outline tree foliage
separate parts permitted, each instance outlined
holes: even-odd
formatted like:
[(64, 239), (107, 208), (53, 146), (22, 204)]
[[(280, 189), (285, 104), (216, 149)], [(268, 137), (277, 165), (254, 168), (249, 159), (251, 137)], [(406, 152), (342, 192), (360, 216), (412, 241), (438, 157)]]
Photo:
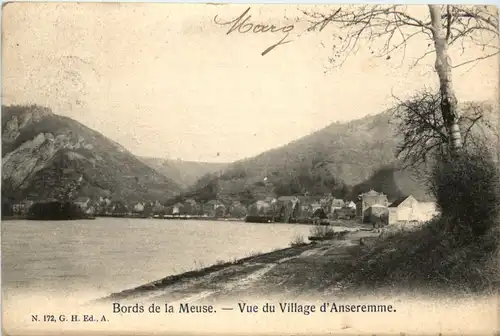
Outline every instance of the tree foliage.
[(499, 225), (500, 203), (500, 174), (488, 151), (484, 149), (479, 152), (476, 148), (474, 151), (466, 150), (461, 156), (440, 156), (432, 172), (432, 189), (443, 216), (450, 219), (449, 223), (454, 225), (449, 230), (470, 232), (477, 236), (482, 235), (491, 228)]
[(40, 220), (67, 220), (84, 218), (85, 214), (78, 205), (70, 202), (64, 202), (55, 201), (51, 202), (36, 203), (31, 206), (28, 211), (28, 218)]
[[(442, 98), (440, 93), (424, 89), (417, 93), (407, 100), (400, 101), (393, 114), (393, 121), (397, 126), (397, 130), (402, 137), (402, 141), (397, 150), (397, 156), (401, 159), (405, 168), (415, 167), (419, 167), (428, 163), (429, 159), (435, 158), (436, 153), (442, 156), (449, 152), (449, 146), (451, 142), (450, 134), (448, 133), (440, 108)], [(494, 127), (484, 118), (485, 113), (489, 113), (485, 108), (477, 103), (466, 103), (459, 116), (458, 121), (460, 127), (463, 131), (463, 144), (466, 148), (478, 144), (480, 140), (476, 132), (474, 134), (474, 126), (481, 122), (483, 126), (490, 128)]]
[(14, 212), (13, 213), (13, 208), (11, 204), (6, 202), (2, 202), (2, 210), (1, 214), (2, 218), (5, 217), (9, 216), (13, 216)]

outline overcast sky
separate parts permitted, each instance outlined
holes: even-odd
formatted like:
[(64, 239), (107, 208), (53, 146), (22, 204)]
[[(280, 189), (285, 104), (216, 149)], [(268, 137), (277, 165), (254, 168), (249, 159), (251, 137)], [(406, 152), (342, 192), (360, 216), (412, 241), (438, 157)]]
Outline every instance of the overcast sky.
[[(433, 53), (413, 69), (409, 66), (428, 49), (428, 41), (418, 38), (408, 45), (404, 63), (400, 54), (394, 53), (389, 60), (374, 57), (367, 46), (362, 44), (358, 53), (350, 58), (339, 68), (330, 68), (328, 59), (332, 54), (332, 46), (337, 42), (328, 26), (321, 32), (303, 32), (308, 28), (305, 20), (295, 22), (302, 7), (281, 5), (251, 6), (249, 23), (272, 23), (279, 26), (296, 25), (289, 35), (292, 42), (277, 47), (264, 56), (260, 53), (284, 37), (283, 32), (254, 34), (226, 33), (230, 27), (214, 24), (214, 16), (218, 15), (219, 21), (230, 21), (243, 13), (248, 6), (234, 5), (204, 5), (85, 3), (76, 4), (10, 3), (3, 8), (2, 87), (3, 104), (35, 103), (52, 107), (55, 113), (71, 117), (120, 143), (137, 155), (175, 158), (204, 161), (232, 161), (255, 155), (261, 152), (287, 143), (326, 126), (335, 121), (345, 121), (380, 112), (393, 105), (392, 94), (402, 98), (422, 87), (436, 85), (437, 79), (433, 71)], [(458, 100), (498, 100), (498, 58), (492, 58), (472, 67), (459, 68), (453, 72)], [(457, 64), (477, 54), (478, 48), (467, 46), (464, 56), (453, 53), (453, 63)], [(426, 7), (411, 9), (418, 14), (426, 14)], [(317, 7), (324, 12), (327, 7)]]

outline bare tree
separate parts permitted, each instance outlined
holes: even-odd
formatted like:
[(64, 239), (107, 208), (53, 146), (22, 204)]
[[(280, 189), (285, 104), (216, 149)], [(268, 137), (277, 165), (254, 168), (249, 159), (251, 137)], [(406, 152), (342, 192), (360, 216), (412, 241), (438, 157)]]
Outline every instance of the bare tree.
[[(440, 111), (442, 98), (440, 93), (424, 89), (416, 94), (408, 100), (402, 101), (395, 97), (399, 101), (392, 118), (396, 125), (399, 133), (403, 139), (397, 150), (397, 155), (402, 161), (404, 168), (420, 168), (427, 163), (429, 159), (434, 158), (435, 154), (446, 155), (450, 142), (450, 135), (447, 131), (447, 126)], [(479, 145), (480, 140), (484, 140), (480, 131), (494, 128), (484, 117), (488, 112), (488, 107), (472, 102), (464, 103), (456, 122), (463, 131), (463, 147)], [(484, 127), (473, 127), (480, 125)]]
[[(359, 48), (360, 41), (367, 41), (367, 45), (375, 56), (389, 58), (394, 51), (402, 50), (404, 58), (407, 45), (418, 36), (427, 37), (422, 45), (422, 54), (413, 65), (417, 65), (424, 57), (431, 54), (435, 55), (434, 69), (439, 77), (441, 99), (439, 101), (440, 119), (443, 123), (452, 152), (456, 152), (463, 147), (457, 108), (457, 100), (453, 86), (452, 69), (467, 64), (473, 63), (497, 55), (500, 51), (498, 43), (499, 32), (498, 25), (498, 14), (495, 7), (478, 5), (469, 6), (447, 5), (428, 5), (427, 10), (420, 17), (406, 6), (402, 5), (352, 5), (336, 9), (331, 13), (303, 12), (312, 18), (313, 24), (309, 30), (322, 29), (329, 23), (338, 25), (342, 34), (336, 37), (340, 40), (339, 46), (334, 46), (334, 54), (331, 60), (333, 64), (341, 65), (348, 56), (356, 52)], [(449, 55), (449, 48), (454, 45), (460, 45), (465, 49), (465, 41), (480, 47), (483, 52), (481, 56), (466, 61), (460, 64), (453, 65)], [(382, 47), (377, 50), (373, 50), (374, 42), (381, 43)]]

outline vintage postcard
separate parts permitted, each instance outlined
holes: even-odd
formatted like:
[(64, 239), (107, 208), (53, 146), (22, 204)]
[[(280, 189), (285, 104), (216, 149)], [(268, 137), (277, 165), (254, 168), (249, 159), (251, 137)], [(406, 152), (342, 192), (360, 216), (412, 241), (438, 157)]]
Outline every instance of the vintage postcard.
[(2, 203), (1, 240), (2, 332), (6, 335), (188, 335), (244, 334), (249, 335), (380, 335), (395, 334), (458, 335), (493, 335), (500, 330), (499, 298), (500, 154), (498, 9), (488, 5), (405, 5), (345, 4), (309, 5), (29, 2), (8, 2), (2, 7)]

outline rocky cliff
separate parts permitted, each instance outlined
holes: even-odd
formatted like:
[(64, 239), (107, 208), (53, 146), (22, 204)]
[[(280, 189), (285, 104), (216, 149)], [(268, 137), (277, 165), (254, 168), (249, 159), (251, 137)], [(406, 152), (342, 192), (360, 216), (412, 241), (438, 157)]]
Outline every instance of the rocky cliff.
[(119, 199), (134, 200), (164, 200), (180, 190), (179, 185), (145, 164), (124, 148), (101, 134), (69, 118), (56, 115), (46, 108), (37, 106), (2, 106), (2, 197), (17, 200), (28, 198), (35, 199), (45, 199), (56, 198), (72, 182), (79, 181), (75, 196), (86, 196), (90, 197), (109, 196)]

